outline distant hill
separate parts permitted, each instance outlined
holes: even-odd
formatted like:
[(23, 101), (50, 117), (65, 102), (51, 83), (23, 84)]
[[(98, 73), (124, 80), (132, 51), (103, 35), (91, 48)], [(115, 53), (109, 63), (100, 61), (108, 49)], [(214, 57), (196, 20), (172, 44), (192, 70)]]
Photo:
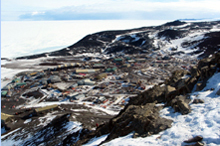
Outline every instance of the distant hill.
[(115, 54), (121, 53), (126, 54), (130, 54), (141, 53), (150, 54), (154, 52), (162, 51), (162, 52), (172, 56), (174, 55), (178, 57), (189, 56), (197, 58), (203, 58), (208, 56), (216, 51), (219, 51), (220, 42), (218, 41), (220, 38), (220, 21), (202, 22), (186, 22), (177, 20), (172, 22), (171, 22), (158, 26), (145, 27), (134, 29), (125, 30), (107, 31), (99, 32), (86, 36), (76, 43), (66, 48), (56, 51), (33, 55), (20, 57), (16, 59), (30, 59), (49, 56), (70, 56), (78, 54), (87, 53)]

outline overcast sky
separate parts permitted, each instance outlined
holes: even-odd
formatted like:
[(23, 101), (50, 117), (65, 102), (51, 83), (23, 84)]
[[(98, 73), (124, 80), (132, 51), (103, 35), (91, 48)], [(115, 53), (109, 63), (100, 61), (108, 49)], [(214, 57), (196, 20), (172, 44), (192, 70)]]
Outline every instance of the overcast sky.
[(32, 20), (100, 20), (123, 19), (132, 19), (159, 20), (194, 19), (204, 19), (220, 18), (220, 0), (1, 0), (1, 21)]

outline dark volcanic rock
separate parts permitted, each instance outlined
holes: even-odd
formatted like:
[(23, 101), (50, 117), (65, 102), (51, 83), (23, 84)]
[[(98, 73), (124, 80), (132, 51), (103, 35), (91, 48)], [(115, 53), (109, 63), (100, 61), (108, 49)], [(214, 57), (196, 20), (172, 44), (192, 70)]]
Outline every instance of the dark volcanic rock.
[(169, 29), (167, 30), (165, 30), (158, 33), (158, 37), (162, 38), (163, 37), (164, 37), (169, 40), (170, 39), (174, 39), (181, 38), (185, 36), (186, 31), (175, 30)]
[(220, 89), (215, 93), (218, 95), (220, 95)]
[(117, 44), (113, 46), (112, 46), (106, 50), (104, 51), (108, 53), (106, 54), (110, 54), (124, 51), (124, 52), (128, 54), (139, 53), (141, 50), (134, 48), (136, 47), (131, 46), (127, 46), (123, 44)]
[(133, 131), (137, 134), (136, 135), (144, 137), (147, 136), (158, 133), (161, 131), (171, 127), (172, 120), (167, 120), (169, 119), (161, 118), (159, 115), (159, 111), (163, 108), (161, 107), (156, 107), (154, 103), (150, 103), (143, 106), (138, 106), (130, 105), (123, 113), (116, 117), (111, 120), (109, 124), (111, 131), (111, 132), (105, 141), (109, 141), (113, 139), (118, 137), (127, 135)]
[(171, 85), (173, 87), (177, 87), (180, 83), (182, 81), (182, 77), (188, 74), (189, 74), (189, 72), (185, 70), (176, 70), (178, 71), (174, 71), (172, 74), (172, 75), (169, 80), (167, 84)]
[(23, 94), (23, 96), (31, 97), (32, 96), (37, 99), (38, 98), (44, 97), (43, 96), (43, 92), (42, 94), (39, 90), (35, 90), (37, 91), (34, 91)]
[(59, 144), (60, 146), (63, 145), (67, 146), (68, 145), (72, 145), (72, 144), (77, 142), (78, 140), (83, 138), (83, 136), (88, 134), (92, 131), (87, 130), (89, 129), (84, 129), (84, 128), (80, 130), (69, 135), (65, 138), (61, 144)]
[(179, 20), (177, 20), (175, 21), (166, 23), (166, 24), (163, 25), (167, 26), (177, 26), (186, 24), (186, 22), (183, 22)]
[(44, 57), (46, 57), (46, 54), (44, 53), (40, 54), (39, 54), (27, 56), (18, 57), (15, 59), (34, 59)]
[(212, 54), (219, 49), (220, 44), (219, 39), (220, 41), (220, 32), (212, 32), (207, 34), (204, 36), (208, 38), (206, 39), (197, 46), (200, 48), (202, 48), (202, 50), (205, 49), (203, 54), (198, 57), (204, 58), (209, 56), (209, 54)]
[(172, 106), (176, 113), (177, 112), (182, 112), (180, 113), (184, 115), (190, 113), (188, 112), (192, 112), (191, 111), (189, 104), (190, 100), (189, 98), (188, 100), (186, 96), (178, 96), (176, 97), (168, 104)]
[(197, 83), (196, 86), (196, 91), (201, 91), (206, 85), (206, 81), (202, 83)]
[(197, 50), (191, 53), (190, 55), (202, 53), (200, 52), (204, 52), (202, 54), (197, 57), (201, 58), (205, 58), (210, 56), (209, 55), (214, 53), (214, 52), (219, 50), (220, 42), (219, 43), (220, 36), (220, 32), (213, 32), (205, 34), (204, 39), (197, 41), (192, 42), (189, 44), (186, 43), (188, 42), (183, 43), (182, 46), (187, 47), (191, 46), (191, 45), (195, 46), (192, 48), (199, 48), (199, 50)]
[(194, 99), (192, 103), (194, 104), (203, 103), (204, 103), (204, 100), (198, 99)]
[(159, 116), (159, 111), (163, 108), (161, 107), (155, 106), (155, 103), (148, 103), (148, 104), (140, 106), (135, 105), (131, 105), (127, 106), (127, 108), (117, 116), (115, 118), (111, 119), (109, 123), (99, 126), (96, 131), (91, 133), (84, 137), (84, 139), (78, 141), (75, 145), (80, 145), (84, 143), (88, 142), (89, 139), (96, 136), (97, 137), (109, 133), (108, 137), (101, 143), (103, 143), (107, 142), (118, 137), (127, 135), (128, 134), (132, 132), (136, 132), (135, 133), (133, 137), (144, 137), (159, 133), (159, 132), (171, 127), (172, 120), (170, 120), (163, 118)]
[[(39, 144), (48, 145), (55, 145), (59, 144), (62, 140), (62, 139), (65, 134), (66, 127), (65, 127), (68, 123), (69, 122), (69, 118), (71, 114), (66, 114), (62, 116), (58, 118), (57, 118), (52, 121), (46, 126), (34, 134), (32, 137), (22, 144), (23, 146), (34, 145), (41, 145)], [(62, 135), (64, 135), (63, 136), (59, 136)]]
[(203, 137), (201, 136), (198, 136), (194, 137), (183, 142), (188, 143), (189, 143), (201, 141), (203, 140)]
[(175, 52), (170, 54), (171, 56), (184, 54), (186, 53), (182, 51), (177, 51), (179, 52)]
[(145, 105), (147, 103), (151, 103), (156, 101), (160, 103), (166, 101), (165, 97), (166, 93), (166, 86), (160, 87), (162, 86), (158, 85), (144, 92), (138, 96), (136, 97), (130, 98), (129, 103), (129, 105)]

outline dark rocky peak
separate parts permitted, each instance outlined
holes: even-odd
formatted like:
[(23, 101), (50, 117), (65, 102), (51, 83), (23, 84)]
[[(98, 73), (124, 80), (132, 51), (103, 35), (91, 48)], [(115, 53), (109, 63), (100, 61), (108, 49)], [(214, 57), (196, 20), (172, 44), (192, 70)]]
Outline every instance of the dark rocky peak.
[(96, 41), (98, 37), (98, 36), (94, 34), (95, 35), (88, 35), (79, 41), (75, 44), (71, 46), (67, 47), (69, 48), (72, 49), (70, 48), (77, 47), (84, 47), (99, 46), (103, 44), (104, 43), (98, 42)]
[(146, 44), (144, 43), (148, 43), (149, 44), (151, 40), (150, 39), (148, 36), (148, 34), (142, 35), (144, 34), (133, 34), (131, 35), (125, 35), (121, 36), (116, 40), (119, 41), (120, 41), (133, 46), (140, 47), (142, 47)]
[(218, 25), (220, 22), (220, 21), (210, 21), (206, 22), (196, 22), (192, 23), (191, 22), (192, 26), (197, 26), (201, 28), (209, 28), (214, 25)]
[(166, 24), (163, 25), (165, 26), (177, 26), (186, 24), (187, 23), (179, 20), (174, 20), (176, 21), (166, 23)]
[(199, 48), (199, 50), (192, 52), (190, 55), (198, 54), (202, 52), (203, 52), (202, 54), (197, 57), (200, 58), (205, 58), (210, 56), (208, 55), (215, 53), (213, 52), (219, 51), (220, 47), (220, 32), (209, 32), (211, 33), (207, 33), (204, 35), (204, 39), (200, 41), (199, 42), (198, 44), (193, 47), (195, 48)]
[(186, 32), (188, 31), (184, 31), (169, 29), (166, 30), (162, 31), (158, 33), (158, 37), (160, 38), (164, 37), (166, 39), (164, 40), (175, 39), (182, 38), (186, 36), (188, 34)]
[(116, 37), (118, 35), (125, 34), (131, 32), (128, 30), (121, 30), (117, 31), (107, 31), (96, 33), (94, 34), (97, 35), (99, 40), (104, 41), (109, 43), (113, 41)]

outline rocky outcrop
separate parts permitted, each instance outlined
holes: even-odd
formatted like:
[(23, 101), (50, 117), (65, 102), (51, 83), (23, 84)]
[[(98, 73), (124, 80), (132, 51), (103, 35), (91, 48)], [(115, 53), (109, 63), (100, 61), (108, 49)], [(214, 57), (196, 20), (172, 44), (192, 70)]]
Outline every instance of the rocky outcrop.
[(209, 57), (210, 54), (215, 54), (213, 53), (219, 49), (219, 45), (220, 33), (219, 31), (215, 32), (212, 32), (205, 34), (205, 38), (204, 36), (205, 39), (197, 46), (202, 49), (199, 50), (204, 52), (200, 55), (199, 56), (200, 58), (204, 58)]
[(189, 143), (201, 141), (203, 140), (203, 137), (201, 136), (198, 136), (194, 137), (183, 142), (188, 143)]
[(181, 38), (185, 36), (187, 31), (180, 31), (168, 29), (169, 30), (165, 30), (159, 33), (158, 32), (158, 37), (161, 37), (159, 38), (164, 37), (169, 40), (170, 39), (174, 39)]
[(185, 145), (186, 146), (204, 146), (204, 144), (200, 142), (196, 142), (195, 144)]
[(203, 146), (204, 144), (200, 142), (204, 139), (203, 138), (202, 136), (197, 136), (195, 137), (194, 137), (183, 142), (188, 143), (194, 143), (196, 144), (186, 145), (184, 146)]
[(167, 85), (166, 88), (166, 93), (165, 100), (169, 102), (171, 100), (176, 96), (177, 92), (176, 88), (169, 85)]
[(155, 106), (155, 103), (148, 103), (147, 105), (141, 106), (130, 105), (125, 111), (118, 116), (112, 119), (109, 124), (109, 128), (111, 129), (111, 132), (105, 141), (109, 141), (120, 136), (124, 136), (132, 132), (135, 132), (133, 136), (134, 137), (144, 137), (149, 136), (153, 134), (159, 133), (159, 132), (168, 128), (171, 127), (172, 120), (167, 120), (169, 119), (161, 118), (159, 115), (159, 111), (163, 108)]
[(220, 89), (215, 93), (218, 95), (220, 95)]
[(184, 76), (189, 75), (189, 74), (190, 73), (185, 70), (178, 70), (174, 72), (173, 72), (172, 76), (170, 78), (166, 83), (168, 85), (173, 86), (171, 87), (176, 87), (178, 93), (181, 94), (187, 93), (191, 91), (190, 90), (187, 85), (188, 84), (190, 83), (189, 77), (183, 78)]
[(188, 72), (184, 70), (180, 70), (173, 72), (172, 77), (171, 75), (170, 79), (165, 82), (166, 84), (176, 88), (179, 95), (182, 94), (184, 95), (191, 92), (195, 85), (196, 85), (196, 91), (199, 91), (203, 89), (206, 85), (207, 80), (215, 73), (220, 66), (220, 60), (219, 62), (220, 57), (220, 53), (216, 53), (211, 57), (200, 60), (197, 66), (195, 66), (191, 67), (190, 72)]
[(75, 144), (76, 145), (80, 145), (84, 143), (88, 142), (89, 138), (94, 137), (98, 137), (105, 134), (109, 133), (108, 137), (101, 143), (104, 143), (110, 141), (115, 138), (117, 138), (121, 136), (124, 136), (132, 132), (134, 132), (133, 137), (144, 137), (159, 133), (159, 132), (171, 127), (172, 120), (166, 119), (159, 116), (159, 112), (163, 107), (156, 106), (156, 104), (154, 103), (149, 103), (145, 105), (138, 105), (140, 106), (134, 105), (130, 105), (122, 112), (117, 116), (110, 120), (109, 123), (99, 126), (95, 132), (91, 133)]
[(206, 85), (206, 81), (201, 82), (203, 83), (197, 83), (196, 86), (196, 91), (201, 91)]
[(77, 142), (79, 139), (83, 139), (83, 137), (91, 132), (90, 130), (86, 129), (82, 128), (84, 129), (82, 129), (67, 136), (60, 145), (65, 145), (63, 146), (70, 145)]
[[(66, 130), (66, 125), (68, 125), (71, 114), (66, 114), (54, 119), (47, 125), (35, 133), (32, 137), (28, 139), (22, 144), (23, 146), (34, 145), (53, 145), (58, 145), (66, 135), (66, 133), (69, 133)], [(51, 139), (56, 139), (51, 141), (50, 141)]]
[(166, 23), (165, 26), (177, 26), (186, 24), (186, 22), (183, 22), (179, 20), (177, 20), (175, 21)]
[(127, 104), (132, 105), (145, 105), (147, 103), (151, 103), (156, 101), (160, 103), (165, 101), (166, 90), (166, 86), (163, 86), (157, 85), (152, 88), (148, 90), (136, 97), (130, 98), (129, 103)]
[(169, 104), (171, 106), (172, 106), (175, 112), (179, 112), (184, 115), (189, 113), (191, 110), (189, 105), (190, 99), (187, 99), (186, 96), (178, 96), (173, 99), (172, 100)]
[(204, 103), (204, 100), (198, 99), (194, 99), (192, 103), (194, 104), (203, 103)]

